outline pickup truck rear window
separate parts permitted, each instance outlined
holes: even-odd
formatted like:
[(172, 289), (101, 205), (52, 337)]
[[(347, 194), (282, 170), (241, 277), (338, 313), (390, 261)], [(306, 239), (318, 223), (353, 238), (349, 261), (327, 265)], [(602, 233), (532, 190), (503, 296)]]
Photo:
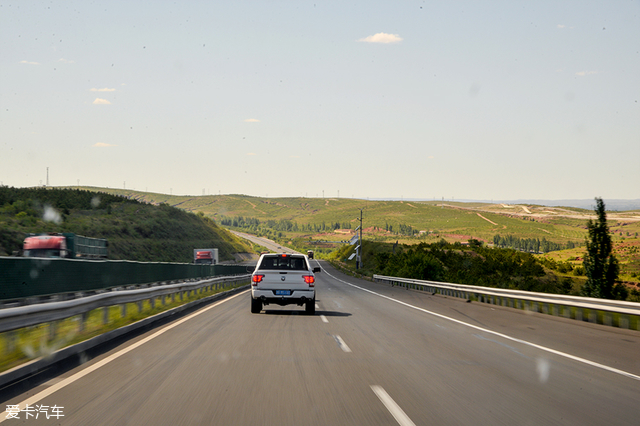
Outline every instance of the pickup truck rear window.
[(271, 256), (267, 257), (264, 257), (258, 269), (269, 270), (308, 270), (306, 263), (304, 258), (299, 256)]

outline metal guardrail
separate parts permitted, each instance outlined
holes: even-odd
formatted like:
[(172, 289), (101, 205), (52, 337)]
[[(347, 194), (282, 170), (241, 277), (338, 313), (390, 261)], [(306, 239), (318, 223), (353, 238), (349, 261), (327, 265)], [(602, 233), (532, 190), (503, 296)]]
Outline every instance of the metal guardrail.
[[(182, 298), (186, 293), (187, 297), (192, 292), (200, 292), (208, 288), (219, 288), (231, 283), (237, 283), (250, 280), (251, 274), (229, 276), (193, 282), (163, 285), (144, 289), (122, 290), (117, 290), (71, 300), (8, 308), (0, 310), (0, 333), (45, 323), (50, 323), (82, 314), (84, 321), (89, 312), (98, 308), (107, 308), (112, 306), (121, 305), (123, 315), (126, 314), (126, 303), (138, 303), (138, 310), (142, 309), (142, 301), (150, 300), (153, 308), (156, 298), (160, 298), (163, 305), (166, 297), (171, 296), (173, 300), (177, 294)], [(105, 309), (105, 317), (109, 312)]]
[(411, 289), (460, 298), (514, 308), (527, 310), (579, 320), (631, 329), (640, 330), (640, 303), (545, 293), (529, 292), (525, 291), (447, 283), (377, 275), (372, 278), (377, 282), (385, 282)]

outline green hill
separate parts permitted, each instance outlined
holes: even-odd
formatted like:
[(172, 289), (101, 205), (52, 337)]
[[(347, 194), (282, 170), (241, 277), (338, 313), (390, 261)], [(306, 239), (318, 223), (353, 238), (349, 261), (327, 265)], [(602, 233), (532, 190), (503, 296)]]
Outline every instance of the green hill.
[[(341, 198), (265, 198), (242, 195), (176, 196), (120, 189), (86, 188), (90, 191), (101, 191), (153, 204), (166, 203), (189, 212), (204, 214), (223, 226), (264, 236), (293, 245), (299, 249), (317, 249), (322, 253), (337, 248), (340, 242), (351, 239), (359, 223), (360, 209), (363, 209), (364, 237), (367, 241), (396, 242), (407, 244), (432, 243), (441, 241), (466, 243), (470, 239), (476, 239), (485, 243), (528, 250), (534, 247), (541, 251), (552, 250), (554, 261), (580, 263), (586, 234), (586, 221), (593, 216), (593, 211), (575, 208), (534, 205), (513, 205), (482, 203), (442, 202), (375, 201)], [(614, 242), (614, 250), (621, 262), (621, 279), (637, 282), (640, 275), (640, 211), (608, 212), (609, 224)]]
[(218, 248), (221, 261), (234, 259), (233, 253), (252, 251), (246, 242), (240, 240), (202, 214), (191, 213), (167, 204), (149, 204), (114, 194), (76, 189), (16, 188), (3, 186), (0, 190), (0, 255), (9, 255), (20, 250), (25, 233), (70, 232), (90, 237), (107, 239), (109, 243), (109, 258), (141, 261), (192, 262), (193, 248)]
[[(401, 237), (418, 237), (465, 241), (471, 238), (492, 242), (496, 234), (512, 234), (522, 238), (542, 238), (559, 243), (575, 242), (580, 244), (584, 241), (586, 216), (589, 212), (581, 213), (585, 218), (572, 218), (548, 212), (558, 209), (546, 208), (548, 213), (540, 213), (540, 207), (535, 213), (518, 215), (511, 209), (499, 209), (489, 204), (478, 204), (427, 202), (373, 201), (339, 198), (265, 198), (242, 195), (192, 196), (174, 196), (119, 189), (99, 189), (111, 193), (150, 203), (167, 203), (191, 212), (200, 212), (217, 220), (224, 218), (254, 218), (261, 222), (274, 221), (290, 221), (298, 226), (299, 233), (305, 233), (309, 225), (315, 230), (324, 223), (324, 230), (347, 229), (354, 230), (359, 224), (360, 208), (364, 209), (364, 227), (370, 238), (383, 240)], [(572, 211), (574, 216), (581, 214)]]

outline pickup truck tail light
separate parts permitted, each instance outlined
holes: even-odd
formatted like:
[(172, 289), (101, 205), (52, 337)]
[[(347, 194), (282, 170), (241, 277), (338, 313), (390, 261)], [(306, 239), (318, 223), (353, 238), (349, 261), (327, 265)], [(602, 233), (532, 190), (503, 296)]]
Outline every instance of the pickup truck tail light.
[(261, 282), (264, 277), (264, 275), (260, 274), (256, 274), (252, 276), (252, 286), (257, 286), (258, 283)]
[(315, 279), (316, 278), (312, 275), (305, 275), (303, 276), (305, 283), (306, 283), (310, 286), (308, 287), (314, 287)]

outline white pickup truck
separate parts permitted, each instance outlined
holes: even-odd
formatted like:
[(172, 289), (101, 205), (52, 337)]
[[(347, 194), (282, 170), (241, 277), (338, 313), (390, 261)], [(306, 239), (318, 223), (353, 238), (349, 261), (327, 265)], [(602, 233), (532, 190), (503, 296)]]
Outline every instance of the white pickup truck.
[(257, 266), (252, 275), (251, 286), (251, 313), (259, 313), (264, 305), (275, 304), (283, 306), (293, 304), (300, 306), (305, 305), (306, 314), (315, 315), (315, 274), (321, 271), (320, 267), (311, 268), (308, 257), (303, 254), (264, 254), (259, 258)]

